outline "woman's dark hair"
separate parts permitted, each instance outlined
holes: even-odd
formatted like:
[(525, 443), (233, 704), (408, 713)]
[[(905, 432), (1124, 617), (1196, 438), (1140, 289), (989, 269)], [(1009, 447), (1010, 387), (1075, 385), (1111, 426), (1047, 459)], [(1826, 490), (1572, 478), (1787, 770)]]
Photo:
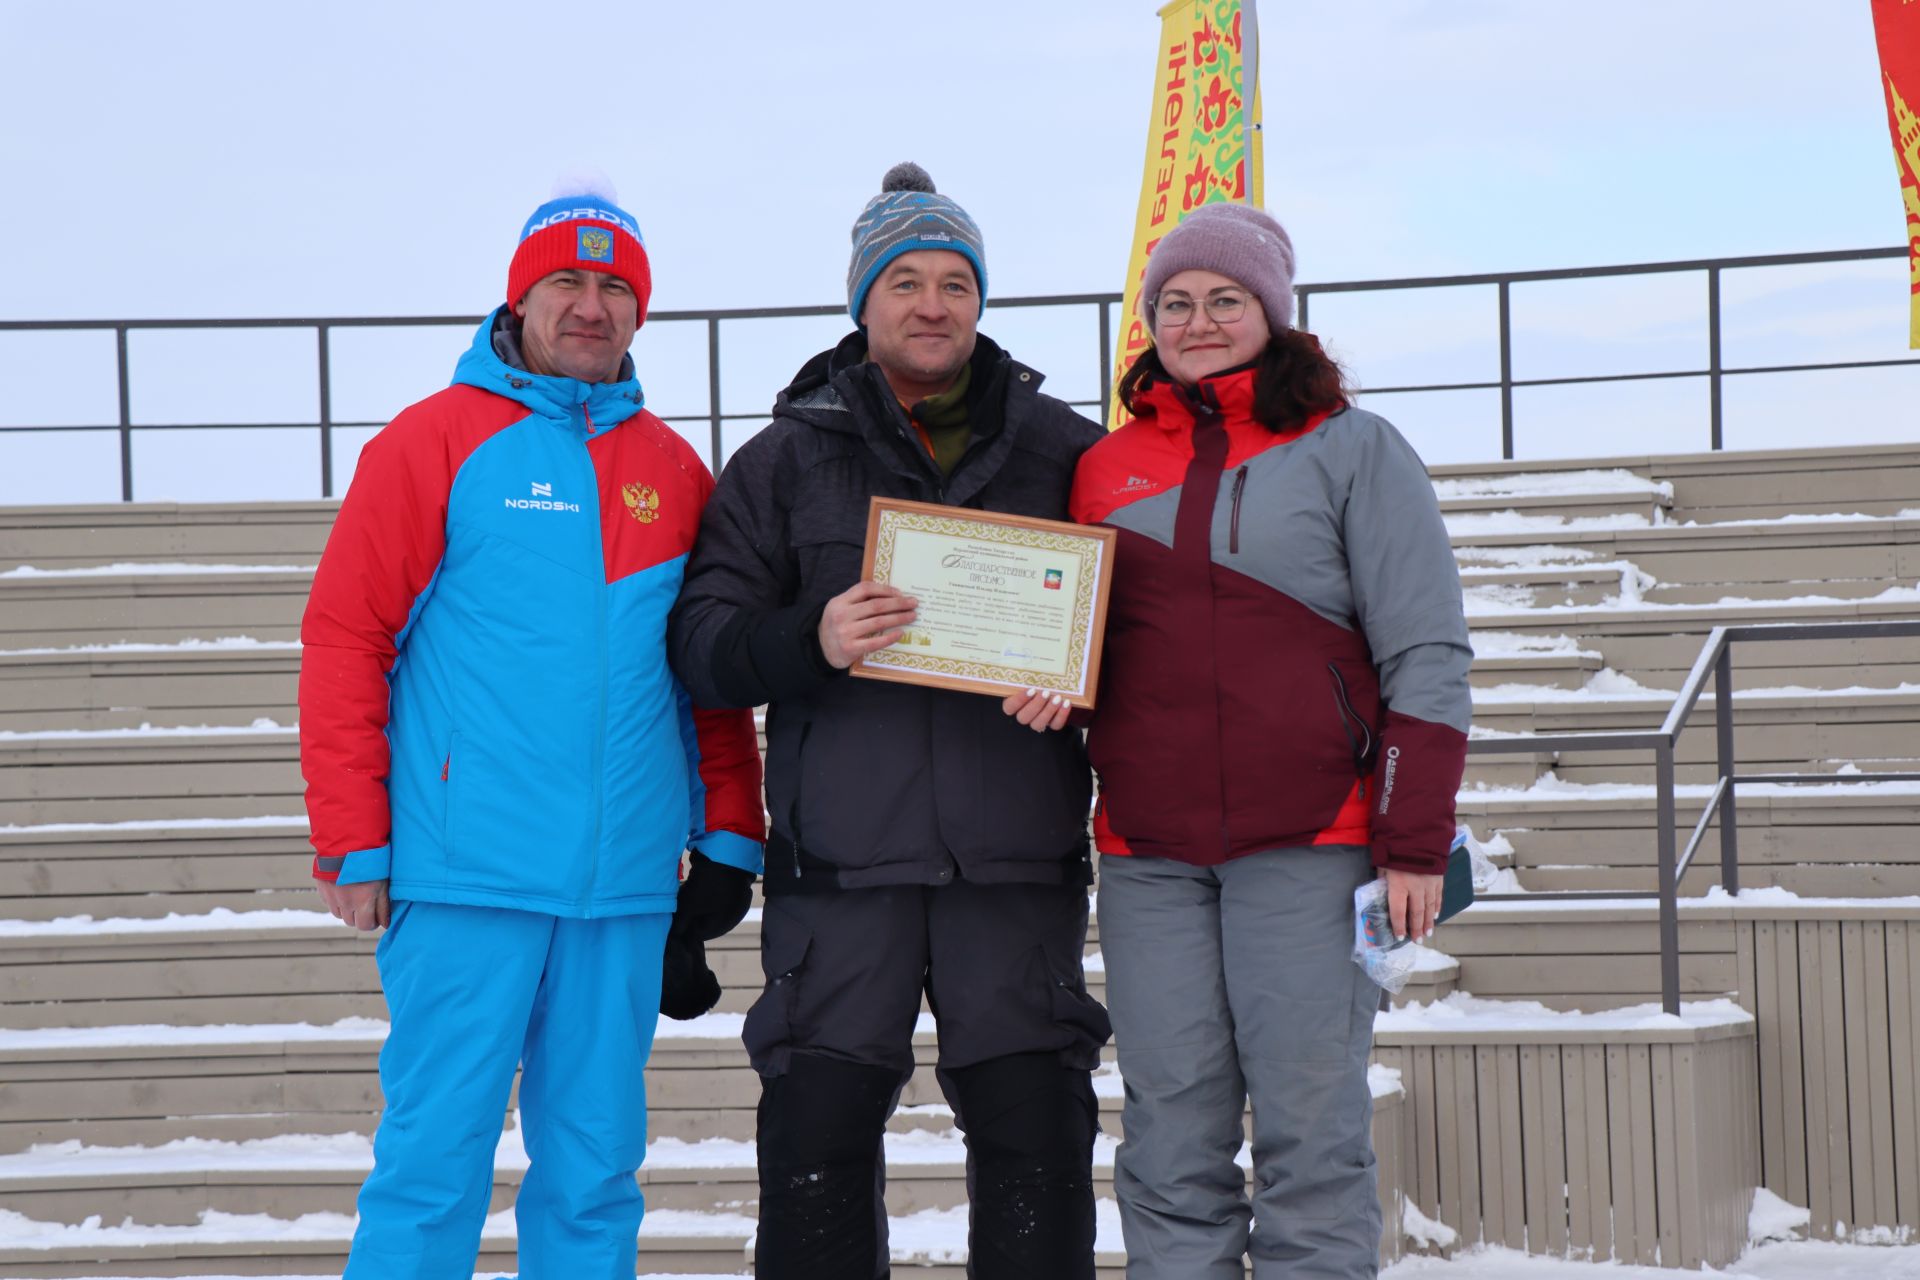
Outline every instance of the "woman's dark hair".
[[(1274, 333), (1254, 362), (1254, 419), (1275, 433), (1297, 429), (1315, 414), (1338, 408), (1349, 400), (1350, 388), (1342, 368), (1326, 354), (1317, 337), (1306, 331), (1289, 328)], [(1155, 347), (1148, 347), (1121, 378), (1117, 393), (1128, 411), (1138, 416), (1152, 416), (1153, 407), (1137, 402), (1137, 393), (1155, 380), (1170, 379)]]

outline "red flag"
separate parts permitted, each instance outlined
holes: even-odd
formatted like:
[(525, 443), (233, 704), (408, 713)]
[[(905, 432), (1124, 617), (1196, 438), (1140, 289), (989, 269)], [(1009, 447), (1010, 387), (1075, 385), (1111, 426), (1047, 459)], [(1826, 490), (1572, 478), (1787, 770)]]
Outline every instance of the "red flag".
[(1893, 138), (1903, 196), (1909, 249), (1911, 295), (1910, 306), (1910, 349), (1920, 349), (1920, 117), (1915, 114), (1920, 105), (1920, 4), (1910, 0), (1871, 0), (1891, 134)]

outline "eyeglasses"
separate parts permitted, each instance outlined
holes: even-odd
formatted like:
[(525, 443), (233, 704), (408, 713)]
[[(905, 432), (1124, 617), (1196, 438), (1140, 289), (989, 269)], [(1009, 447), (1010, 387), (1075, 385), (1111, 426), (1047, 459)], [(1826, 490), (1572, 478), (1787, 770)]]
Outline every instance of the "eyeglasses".
[[(1168, 294), (1152, 300), (1149, 305), (1152, 316), (1159, 328), (1179, 328), (1191, 323), (1197, 307), (1193, 299), (1181, 294)], [(1244, 293), (1222, 292), (1210, 295), (1204, 302), (1206, 313), (1215, 323), (1223, 325), (1236, 323), (1243, 317), (1248, 299)]]

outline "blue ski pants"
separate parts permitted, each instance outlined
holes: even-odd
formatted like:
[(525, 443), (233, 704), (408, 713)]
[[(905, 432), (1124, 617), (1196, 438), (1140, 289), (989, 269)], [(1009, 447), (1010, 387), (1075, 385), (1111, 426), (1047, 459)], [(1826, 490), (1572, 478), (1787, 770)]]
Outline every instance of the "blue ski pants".
[(635, 1177), (647, 1143), (644, 1077), (660, 1003), (662, 956), (671, 915), (653, 914), (584, 920), (520, 910), (399, 901), (376, 955), (392, 1027), (379, 1061), (385, 1109), (375, 1137), (375, 1165), (358, 1198), (359, 1221), (346, 1271), (347, 1280), (471, 1280), (491, 1196), (494, 1157), (517, 1065), (522, 1068), (519, 1103), (529, 1166), (515, 1204), (522, 1280), (631, 1280), (644, 1202)]

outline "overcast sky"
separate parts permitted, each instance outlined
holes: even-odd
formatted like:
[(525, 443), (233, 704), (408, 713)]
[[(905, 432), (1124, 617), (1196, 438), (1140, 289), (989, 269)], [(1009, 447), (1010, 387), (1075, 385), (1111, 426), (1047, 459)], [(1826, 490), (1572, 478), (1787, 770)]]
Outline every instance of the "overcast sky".
[[(984, 226), (992, 294), (1006, 296), (1118, 289), (1142, 171), (1157, 22), (1151, 0), (981, 0), (941, 6), (877, 0), (568, 6), (339, 0), (328, 4), (0, 0), (1, 319), (466, 314), (497, 304), (518, 228), (561, 170), (588, 162), (608, 172), (647, 236), (660, 309), (843, 301), (849, 225), (889, 164), (914, 158)], [(1268, 0), (1260, 7), (1267, 204), (1293, 232), (1304, 282), (1897, 245), (1904, 231), (1867, 4), (1843, 0)], [(1522, 376), (1704, 365), (1703, 280), (1688, 278), (1516, 291), (1516, 359)], [(1904, 267), (1728, 277), (1730, 362), (1904, 355)], [(315, 417), (311, 333), (219, 342), (197, 335), (135, 335), (135, 421), (274, 421)], [(1491, 346), (1491, 292), (1317, 304), (1311, 319), (1365, 386), (1486, 377)], [(1704, 392), (1693, 382), (1521, 398), (1523, 456), (1705, 447)], [(209, 435), (152, 437), (140, 446), (142, 498), (317, 492), (309, 441), (222, 431), (218, 467), (207, 465)], [(0, 335), (0, 425), (114, 421), (110, 342)], [(1729, 389), (1730, 443), (1789, 444), (1798, 412), (1837, 403), (1858, 439), (1913, 435), (1907, 370), (1799, 391)], [(335, 416), (373, 421), (443, 384), (466, 334), (380, 334), (336, 344)], [(0, 438), (0, 501), (117, 496), (112, 437)], [(729, 325), (723, 370), (728, 411), (761, 410), (790, 373), (841, 325)], [(1093, 314), (990, 315), (984, 325), (1076, 399), (1098, 393)], [(1499, 446), (1485, 397), (1377, 397), (1432, 461), (1480, 457)], [(656, 410), (699, 414), (708, 406), (701, 334), (664, 325), (643, 330), (635, 354)]]

